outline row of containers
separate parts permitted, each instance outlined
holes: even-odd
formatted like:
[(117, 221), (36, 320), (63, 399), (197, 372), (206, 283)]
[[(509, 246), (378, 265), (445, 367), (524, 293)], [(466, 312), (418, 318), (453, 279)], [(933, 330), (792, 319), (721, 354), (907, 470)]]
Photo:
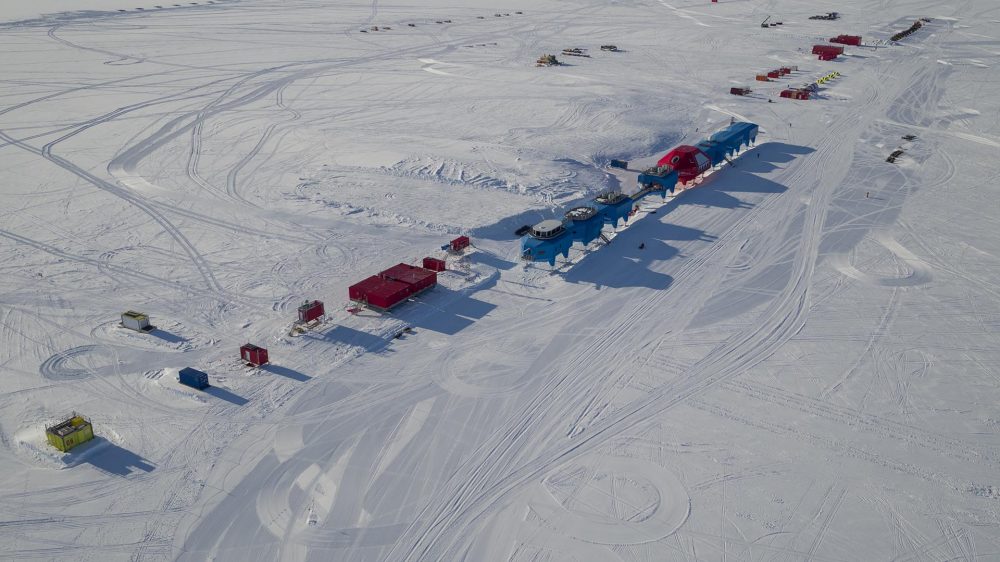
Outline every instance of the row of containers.
[(799, 100), (809, 100), (812, 95), (819, 91), (819, 87), (824, 84), (841, 76), (839, 72), (835, 71), (827, 74), (813, 82), (797, 88), (790, 88), (783, 90), (780, 94), (781, 97)]
[[(401, 263), (349, 287), (349, 297), (352, 302), (382, 311), (390, 310), (410, 298), (433, 288), (437, 283), (437, 273), (446, 271), (446, 260), (425, 256), (422, 267)], [(297, 308), (297, 325), (305, 326), (322, 320), (326, 315), (324, 302), (317, 300), (307, 300)], [(156, 329), (146, 313), (130, 310), (121, 314), (121, 327), (140, 332), (151, 332)], [(267, 349), (247, 342), (239, 348), (240, 360), (249, 366), (260, 367), (270, 362)], [(210, 386), (207, 373), (189, 367), (179, 370), (178, 383), (203, 391)], [(441, 248), (459, 254), (471, 245), (471, 240), (466, 236), (460, 236)], [(60, 432), (73, 425), (66, 421), (66, 425), (51, 429), (50, 442)], [(56, 446), (62, 450), (67, 450), (69, 446), (60, 441)]]
[[(348, 292), (349, 300), (353, 303), (380, 311), (388, 311), (413, 297), (431, 289), (437, 284), (437, 273), (446, 270), (446, 261), (433, 257), (425, 257), (421, 266), (400, 263), (365, 279), (349, 287)], [(459, 236), (441, 248), (453, 253), (460, 253), (471, 245), (471, 240), (466, 236)]]
[[(755, 80), (766, 82), (786, 76), (798, 70), (798, 66), (786, 66), (756, 75)], [(809, 100), (810, 96), (810, 91), (805, 88), (789, 88), (784, 90), (780, 93), (780, 97), (785, 98)], [(730, 93), (734, 95), (746, 96), (752, 93), (751, 89), (747, 87), (731, 87)]]
[[(568, 259), (569, 249), (577, 242), (585, 246), (602, 236), (604, 225), (609, 224), (614, 228), (633, 214), (637, 202), (648, 195), (657, 194), (665, 199), (667, 192), (673, 194), (678, 183), (683, 185), (695, 179), (714, 166), (721, 164), (740, 151), (743, 146), (749, 146), (756, 141), (758, 125), (746, 122), (735, 122), (693, 146), (683, 145), (674, 148), (659, 160), (655, 166), (640, 173), (637, 179), (639, 190), (632, 194), (616, 191), (602, 193), (584, 205), (573, 208), (566, 212), (562, 220), (550, 219), (542, 221), (529, 228), (521, 239), (521, 259), (528, 261), (543, 261), (554, 267), (558, 254)], [(627, 169), (627, 162), (613, 161), (612, 166)]]
[[(838, 45), (817, 44), (812, 47), (812, 53), (818, 56), (819, 60), (831, 61), (844, 53), (844, 49), (841, 45), (860, 46), (862, 42), (862, 36), (842, 34), (829, 39), (829, 43), (837, 43)], [(798, 88), (788, 88), (780, 92), (779, 97), (800, 100), (808, 100), (818, 89), (818, 84), (814, 83)], [(798, 70), (798, 66), (784, 66), (764, 73), (760, 73), (755, 76), (755, 81), (766, 82), (778, 79)], [(730, 93), (734, 95), (746, 96), (752, 94), (752, 89), (748, 87), (731, 87)]]
[(790, 65), (782, 67), (762, 73), (756, 75), (755, 80), (765, 82), (783, 77), (798, 69), (798, 67)]

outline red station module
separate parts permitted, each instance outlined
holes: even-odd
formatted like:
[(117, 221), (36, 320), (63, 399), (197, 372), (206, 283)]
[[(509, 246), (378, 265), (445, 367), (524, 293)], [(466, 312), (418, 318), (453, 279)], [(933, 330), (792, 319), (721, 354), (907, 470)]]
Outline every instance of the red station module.
[(255, 366), (259, 366), (268, 363), (268, 353), (266, 349), (248, 343), (240, 347), (240, 355), (243, 360)]
[(408, 298), (436, 286), (437, 274), (434, 270), (401, 263), (394, 266), (349, 287), (349, 300), (378, 309), (388, 310), (403, 302)]
[(404, 283), (412, 288), (411, 294), (419, 293), (436, 285), (437, 279), (437, 273), (417, 266), (401, 263), (380, 273), (379, 277), (390, 280)]
[(406, 284), (377, 276), (372, 276), (362, 281), (349, 287), (349, 298), (353, 301), (380, 309), (388, 310), (406, 300), (413, 292), (410, 286)]
[(659, 160), (657, 166), (669, 166), (678, 171), (678, 180), (682, 183), (686, 183), (710, 168), (712, 164), (711, 160), (701, 150), (696, 147), (687, 145), (681, 145), (670, 151)]
[(469, 246), (471, 242), (468, 236), (460, 236), (450, 242), (451, 250), (457, 252), (462, 250)]

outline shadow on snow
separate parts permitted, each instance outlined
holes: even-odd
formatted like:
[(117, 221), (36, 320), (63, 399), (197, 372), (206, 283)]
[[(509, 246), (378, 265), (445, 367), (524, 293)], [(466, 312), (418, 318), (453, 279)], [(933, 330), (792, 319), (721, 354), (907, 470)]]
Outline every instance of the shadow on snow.
[(260, 367), (260, 369), (271, 374), (277, 375), (292, 379), (300, 382), (304, 382), (312, 379), (312, 377), (298, 371), (289, 368), (268, 363)]
[[(653, 289), (667, 289), (674, 280), (671, 276), (651, 270), (651, 264), (672, 259), (680, 252), (666, 241), (715, 241), (716, 235), (697, 229), (669, 223), (670, 213), (682, 206), (696, 206), (729, 209), (750, 209), (755, 205), (740, 198), (748, 194), (780, 194), (787, 191), (787, 187), (757, 175), (771, 171), (801, 155), (813, 152), (810, 148), (782, 143), (765, 143), (742, 155), (735, 163), (713, 173), (703, 184), (693, 188), (663, 205), (616, 236), (608, 246), (589, 250), (563, 277), (571, 283), (592, 283), (598, 286), (619, 287), (645, 287)], [(644, 249), (639, 249), (639, 244), (644, 244)]]
[(150, 472), (155, 469), (154, 465), (140, 456), (115, 444), (100, 436), (95, 436), (90, 442), (80, 446), (72, 452), (71, 456), (79, 455), (79, 463), (89, 464), (103, 472), (120, 476), (127, 476), (135, 471)]

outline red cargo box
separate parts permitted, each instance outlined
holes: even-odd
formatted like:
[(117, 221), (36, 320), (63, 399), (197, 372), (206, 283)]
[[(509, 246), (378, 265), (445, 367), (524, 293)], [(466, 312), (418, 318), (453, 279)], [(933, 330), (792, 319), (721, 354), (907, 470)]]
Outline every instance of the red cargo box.
[(436, 285), (436, 280), (437, 274), (433, 271), (403, 263), (401, 263), (380, 273), (378, 277), (404, 283), (413, 288), (411, 293), (416, 293)]
[(299, 322), (310, 322), (325, 315), (324, 305), (321, 301), (315, 300), (313, 301), (309, 301), (298, 307), (298, 312)]
[(268, 357), (268, 353), (266, 349), (248, 343), (240, 347), (241, 358), (245, 361), (253, 365), (258, 366), (263, 365), (269, 362)]
[(860, 46), (862, 38), (861, 36), (845, 35), (842, 34), (828, 40), (833, 43), (837, 43), (854, 46)]
[(425, 257), (423, 260), (423, 267), (428, 270), (437, 272), (441, 272), (446, 270), (446, 261), (435, 258), (429, 257)]
[(840, 46), (834, 45), (814, 45), (812, 49), (812, 54), (833, 54), (834, 56), (844, 54), (844, 48)]
[(808, 91), (792, 89), (787, 89), (780, 92), (780, 97), (793, 99), (800, 100), (808, 100), (810, 96)]
[(388, 310), (402, 302), (413, 293), (412, 287), (404, 283), (376, 276), (372, 276), (348, 288), (350, 300), (364, 303), (377, 308)]
[(465, 236), (461, 236), (449, 242), (452, 250), (453, 251), (460, 251), (468, 247), (471, 243), (469, 237)]
[(772, 70), (767, 73), (768, 78), (779, 78), (781, 74), (780, 71), (776, 70)]

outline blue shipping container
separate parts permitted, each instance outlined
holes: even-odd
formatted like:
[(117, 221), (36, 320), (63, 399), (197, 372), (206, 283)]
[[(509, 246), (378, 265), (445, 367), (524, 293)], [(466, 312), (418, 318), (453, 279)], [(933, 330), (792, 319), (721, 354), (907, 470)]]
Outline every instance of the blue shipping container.
[(209, 387), (208, 377), (207, 373), (190, 368), (184, 368), (179, 371), (178, 380), (182, 384), (201, 390)]

